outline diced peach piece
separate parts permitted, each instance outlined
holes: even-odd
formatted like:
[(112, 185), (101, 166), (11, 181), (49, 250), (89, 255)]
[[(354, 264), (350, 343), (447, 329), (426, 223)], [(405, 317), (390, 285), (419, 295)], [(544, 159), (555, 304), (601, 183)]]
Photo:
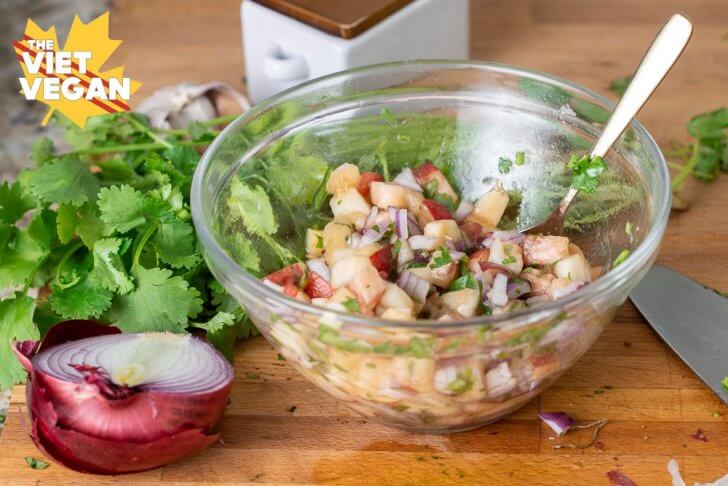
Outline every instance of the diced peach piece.
[(435, 360), (431, 359), (423, 359), (407, 357), (394, 357), (392, 360), (391, 373), (392, 371), (392, 380), (397, 387), (401, 388), (410, 389), (419, 392), (426, 392), (432, 390), (433, 386), (433, 376), (435, 369)]
[(356, 224), (364, 221), (370, 213), (371, 207), (364, 197), (354, 188), (349, 188), (333, 196), (330, 201), (330, 205), (335, 221), (346, 224)]
[(348, 288), (356, 295), (361, 307), (362, 312), (367, 314), (371, 313), (386, 290), (388, 282), (381, 278), (376, 269), (371, 265), (362, 269), (357, 273), (356, 277), (348, 283)]
[(468, 267), (473, 273), (479, 273), (483, 270), (481, 264), (489, 262), (490, 253), (489, 249), (485, 248), (477, 251), (473, 253), (469, 256)]
[(569, 255), (569, 239), (561, 236), (552, 236), (526, 235), (523, 245), (524, 255), (524, 262), (527, 266), (536, 265), (549, 265), (553, 264)]
[(591, 269), (588, 263), (582, 254), (578, 253), (574, 253), (560, 260), (554, 265), (553, 272), (557, 277), (574, 281), (591, 281)]
[(467, 288), (456, 291), (445, 292), (440, 298), (442, 304), (457, 312), (464, 318), (469, 318), (475, 315), (480, 299), (480, 292), (474, 289)]
[(423, 231), (425, 236), (433, 238), (437, 241), (437, 246), (441, 246), (447, 242), (457, 242), (462, 241), (463, 237), (456, 221), (451, 219), (432, 221), (425, 226)]
[(442, 172), (429, 161), (414, 168), (413, 173), (417, 181), (423, 188), (435, 181), (437, 184), (436, 192), (440, 194), (444, 194), (452, 200), (454, 204), (458, 204), (458, 196)]
[(442, 251), (434, 251), (428, 265), (430, 272), (430, 277), (429, 281), (435, 285), (442, 288), (448, 288), (456, 276), (457, 274), (457, 262), (453, 261), (438, 266), (438, 259), (442, 259), (444, 252)]
[(499, 187), (496, 187), (484, 195), (475, 203), (473, 211), (466, 217), (466, 222), (474, 222), (480, 224), (486, 232), (496, 229), (503, 215), (508, 204), (509, 198), (507, 192)]
[(322, 230), (315, 230), (309, 227), (306, 232), (305, 242), (306, 252), (307, 258), (311, 259), (320, 257), (323, 253), (324, 249), (324, 240), (323, 238), (324, 234)]
[(323, 234), (323, 244), (325, 252), (324, 258), (329, 266), (333, 263), (333, 256), (338, 249), (343, 249), (347, 247), (347, 238), (351, 235), (352, 231), (350, 226), (334, 222), (330, 222), (324, 227)]
[(512, 273), (516, 275), (522, 271), (524, 263), (522, 249), (520, 245), (510, 242), (503, 242), (497, 239), (495, 239), (490, 248), (489, 262), (502, 266)]
[(375, 181), (370, 184), (370, 196), (372, 203), (379, 208), (386, 209), (391, 206), (398, 208), (407, 208), (407, 193), (408, 189), (403, 186), (396, 184)]
[(362, 256), (351, 256), (340, 260), (333, 264), (331, 271), (331, 284), (334, 289), (338, 289), (346, 286), (358, 278), (370, 269), (377, 272), (372, 265), (368, 257)]
[(379, 305), (387, 308), (400, 309), (405, 309), (411, 312), (413, 311), (415, 306), (414, 302), (405, 291), (393, 283), (387, 283), (387, 287), (380, 300)]
[(527, 267), (520, 275), (520, 277), (529, 282), (531, 286), (531, 295), (543, 295), (547, 294), (552, 282), (556, 277), (548, 271), (532, 267)]
[(402, 309), (388, 308), (379, 316), (383, 319), (387, 319), (405, 321), (411, 320), (414, 318), (412, 312), (407, 309)]
[(327, 181), (326, 188), (328, 193), (334, 195), (339, 194), (351, 188), (357, 188), (361, 180), (361, 176), (358, 166), (348, 163), (346, 163), (341, 165), (332, 171)]

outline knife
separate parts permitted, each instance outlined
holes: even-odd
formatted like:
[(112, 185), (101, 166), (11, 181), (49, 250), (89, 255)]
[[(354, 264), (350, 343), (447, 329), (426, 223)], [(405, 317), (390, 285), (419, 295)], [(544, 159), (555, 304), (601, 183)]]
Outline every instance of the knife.
[(725, 294), (696, 282), (661, 265), (654, 265), (643, 280), (630, 295), (632, 301), (644, 317), (667, 344), (718, 396), (722, 401), (728, 404), (728, 390), (720, 383), (728, 373), (728, 299)]

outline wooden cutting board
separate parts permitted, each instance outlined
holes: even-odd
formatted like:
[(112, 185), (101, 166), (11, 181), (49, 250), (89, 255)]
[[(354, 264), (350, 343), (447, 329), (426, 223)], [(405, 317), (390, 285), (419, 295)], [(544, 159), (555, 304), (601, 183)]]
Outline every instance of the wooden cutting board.
[[(238, 346), (235, 365), (237, 376), (231, 403), (222, 424), (224, 442), (183, 462), (141, 474), (112, 478), (76, 474), (53, 462), (46, 470), (32, 470), (25, 465), (24, 456), (42, 457), (21, 429), (18, 407), (23, 401), (22, 386), (15, 390), (6, 429), (0, 439), (0, 484), (195, 484), (298, 483), (427, 485), (432, 484), (609, 484), (605, 472), (617, 468), (641, 485), (670, 484), (666, 466), (670, 458), (677, 458), (687, 484), (712, 481), (728, 472), (728, 410), (659, 339), (630, 304), (626, 304), (592, 349), (553, 388), (505, 420), (471, 432), (440, 436), (412, 435), (363, 420), (296, 374), (260, 337)], [(658, 0), (596, 2), (583, 0), (472, 0), (471, 40), (473, 58), (527, 66), (568, 78), (608, 95), (608, 80), (630, 73), (658, 27), (678, 8), (696, 23), (696, 33), (684, 56), (639, 118), (665, 148), (671, 140), (686, 141), (685, 122), (694, 114), (728, 105), (728, 14), (724, 0), (693, 0), (689, 3)], [(113, 37), (125, 40), (115, 59), (144, 84), (136, 103), (159, 86), (186, 80), (203, 82), (218, 78), (242, 89), (239, 35), (238, 1), (158, 0), (154, 2), (116, 1), (111, 17)], [(728, 290), (728, 175), (715, 184), (692, 184), (692, 210), (672, 215), (659, 261), (716, 288)], [(538, 411), (567, 411), (580, 420), (610, 419), (599, 435), (599, 446), (580, 451), (553, 449), (552, 433), (535, 418)], [(700, 427), (709, 442), (690, 438)], [(586, 439), (585, 433), (570, 436), (574, 441)]]

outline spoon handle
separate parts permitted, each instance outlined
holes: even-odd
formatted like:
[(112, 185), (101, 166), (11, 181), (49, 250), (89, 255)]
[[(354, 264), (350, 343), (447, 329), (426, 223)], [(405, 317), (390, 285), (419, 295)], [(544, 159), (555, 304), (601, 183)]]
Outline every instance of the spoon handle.
[(604, 157), (609, 150), (639, 111), (666, 75), (681, 54), (690, 39), (693, 29), (691, 22), (684, 16), (676, 14), (669, 20), (658, 34), (644, 56), (635, 73), (633, 78), (592, 150), (590, 157)]

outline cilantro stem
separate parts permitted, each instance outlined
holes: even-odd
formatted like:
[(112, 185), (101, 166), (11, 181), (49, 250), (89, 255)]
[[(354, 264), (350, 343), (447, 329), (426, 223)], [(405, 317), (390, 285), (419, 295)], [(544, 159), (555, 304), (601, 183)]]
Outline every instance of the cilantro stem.
[(699, 153), (701, 149), (700, 139), (697, 139), (693, 146), (691, 156), (685, 165), (681, 168), (679, 173), (673, 180), (671, 185), (673, 192), (680, 190), (680, 189), (693, 171), (699, 159)]
[(158, 223), (154, 223), (146, 230), (144, 234), (139, 237), (135, 245), (132, 261), (132, 269), (138, 268), (139, 264), (139, 258), (143, 249), (151, 236), (155, 233), (158, 228)]
[(670, 168), (678, 170), (682, 170), (684, 166), (683, 164), (674, 163), (674, 162), (667, 161), (667, 164)]
[(391, 180), (388, 163), (384, 149), (386, 143), (385, 139), (380, 145), (377, 151), (377, 156), (378, 156), (383, 173), (383, 177), (386, 182), (388, 182)]
[(138, 120), (132, 115), (128, 118), (130, 122), (147, 135), (158, 143), (163, 145), (166, 148), (172, 148), (172, 144), (167, 141), (163, 138), (157, 134), (149, 127)]
[[(91, 147), (69, 152), (64, 155), (100, 154), (120, 152), (143, 151), (147, 151), (158, 150), (167, 148), (167, 146), (156, 142), (147, 142), (149, 143), (144, 143), (117, 145), (97, 147)], [(175, 145), (194, 146), (208, 145), (211, 143), (208, 139), (204, 141), (181, 141), (175, 142)]]
[(61, 283), (60, 276), (64, 266), (73, 255), (79, 249), (83, 246), (83, 242), (79, 240), (69, 247), (68, 249), (62, 257), (57, 266), (56, 269), (54, 281), (57, 286), (63, 289), (70, 287), (74, 285), (78, 282), (78, 278), (71, 282), (66, 284)]

